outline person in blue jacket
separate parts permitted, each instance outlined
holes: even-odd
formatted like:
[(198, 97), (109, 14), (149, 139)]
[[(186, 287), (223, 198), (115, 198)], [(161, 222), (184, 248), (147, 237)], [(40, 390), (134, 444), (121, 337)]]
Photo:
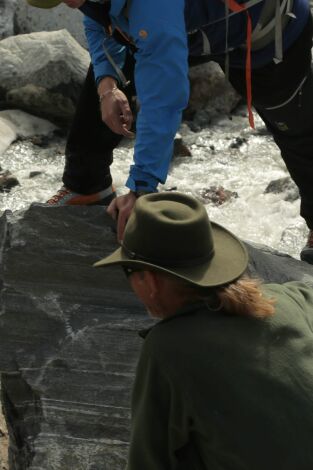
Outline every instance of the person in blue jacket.
[[(118, 240), (122, 239), (125, 225), (137, 197), (143, 194), (157, 191), (158, 184), (166, 181), (173, 149), (174, 137), (182, 118), (182, 112), (187, 105), (189, 96), (188, 69), (190, 65), (213, 60), (221, 65), (235, 89), (247, 99), (250, 123), (253, 127), (252, 104), (266, 124), (279, 148), (291, 176), (299, 187), (301, 198), (301, 213), (309, 228), (308, 242), (301, 253), (302, 259), (313, 264), (313, 86), (311, 67), (312, 21), (308, 0), (172, 0), (111, 0), (63, 0), (66, 5), (83, 10), (85, 30), (92, 62), (67, 144), (66, 163), (63, 180), (64, 186), (49, 202), (58, 204), (93, 203), (108, 196), (110, 200), (113, 196), (110, 168), (113, 150), (123, 136), (132, 137), (133, 115), (131, 97), (136, 94), (140, 107), (137, 118), (134, 157), (126, 184), (130, 192), (112, 200), (108, 208), (109, 214), (117, 220)], [(42, 7), (56, 6), (62, 0), (26, 0), (32, 5)]]

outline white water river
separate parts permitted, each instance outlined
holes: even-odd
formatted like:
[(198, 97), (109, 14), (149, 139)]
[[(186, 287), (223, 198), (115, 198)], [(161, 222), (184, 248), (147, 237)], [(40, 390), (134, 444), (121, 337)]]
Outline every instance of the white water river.
[[(243, 109), (231, 119), (225, 118), (209, 128), (195, 134), (184, 124), (180, 131), (184, 141), (192, 152), (192, 157), (179, 157), (174, 160), (166, 184), (160, 190), (172, 188), (201, 197), (201, 191), (212, 186), (222, 186), (228, 190), (237, 192), (238, 197), (218, 206), (211, 203), (205, 204), (211, 219), (225, 226), (245, 240), (267, 245), (297, 258), (307, 236), (306, 224), (299, 215), (300, 201), (288, 202), (284, 200), (285, 194), (264, 194), (265, 189), (271, 181), (288, 175), (278, 149), (266, 132), (262, 123), (256, 116), (256, 132), (250, 129)], [(53, 126), (49, 123), (21, 112), (5, 112), (0, 112), (0, 165), (3, 169), (11, 171), (18, 179), (21, 184), (7, 193), (0, 193), (0, 212), (8, 209), (13, 211), (27, 208), (33, 202), (44, 202), (60, 187), (64, 161), (64, 137), (45, 148), (34, 144), (29, 140), (18, 140), (9, 145), (16, 135), (26, 137), (34, 135), (44, 135), (52, 131)], [(119, 193), (125, 192), (124, 184), (132, 158), (132, 142), (125, 141), (115, 152), (112, 170), (115, 185)], [(237, 148), (229, 148), (236, 139), (244, 142)], [(41, 173), (30, 179), (30, 171)]]

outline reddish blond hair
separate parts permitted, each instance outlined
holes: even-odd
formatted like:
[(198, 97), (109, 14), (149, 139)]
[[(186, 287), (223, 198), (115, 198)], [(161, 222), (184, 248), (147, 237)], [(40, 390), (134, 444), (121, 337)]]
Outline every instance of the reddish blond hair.
[(237, 280), (223, 287), (207, 288), (196, 287), (187, 282), (171, 276), (165, 275), (162, 272), (162, 276), (167, 278), (172, 284), (173, 293), (181, 297), (187, 303), (194, 300), (204, 300), (212, 309), (217, 310), (223, 309), (229, 314), (259, 318), (265, 318), (274, 314), (275, 310), (274, 305), (276, 300), (265, 297), (261, 289), (261, 280), (250, 278), (246, 276), (242, 276)]
[(274, 306), (275, 300), (273, 299), (266, 298), (260, 288), (261, 282), (260, 280), (245, 277), (241, 277), (236, 281), (222, 288), (219, 288), (215, 291), (221, 303), (221, 307), (225, 309), (229, 313), (236, 315), (249, 316), (260, 318), (265, 318), (274, 314), (275, 312)]

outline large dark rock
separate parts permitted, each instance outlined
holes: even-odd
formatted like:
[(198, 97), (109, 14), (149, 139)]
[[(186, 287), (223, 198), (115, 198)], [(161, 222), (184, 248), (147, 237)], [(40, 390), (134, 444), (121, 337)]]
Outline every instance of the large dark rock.
[[(35, 205), (24, 213), (5, 213), (0, 219), (0, 288), (0, 369), (2, 373), (2, 399), (11, 437), (10, 454), (10, 468), (14, 470), (123, 470), (126, 461), (130, 420), (130, 394), (141, 341), (137, 333), (139, 329), (149, 326), (151, 322), (130, 290), (120, 268), (96, 269), (92, 267), (93, 263), (113, 250), (116, 244), (111, 222), (101, 207), (50, 207)], [(265, 247), (248, 246), (250, 257), (250, 272), (268, 281), (281, 282), (298, 279), (313, 285), (313, 267), (289, 257), (271, 251)]]
[(33, 206), (23, 215), (5, 213), (1, 219), (2, 273), (3, 286), (1, 298), (0, 337), (0, 368), (2, 374), (3, 401), (12, 440), (10, 455), (12, 469), (33, 469), (51, 470), (122, 469), (125, 463), (129, 433), (130, 393), (137, 356), (141, 341), (136, 331), (150, 323), (128, 286), (120, 269), (104, 270), (92, 268), (93, 263), (116, 247), (115, 236), (103, 208), (62, 208)]

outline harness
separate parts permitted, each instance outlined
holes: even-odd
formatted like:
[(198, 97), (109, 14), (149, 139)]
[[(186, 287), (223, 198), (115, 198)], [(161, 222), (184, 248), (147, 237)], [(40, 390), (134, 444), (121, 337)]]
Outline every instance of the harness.
[(225, 66), (227, 76), (228, 75), (229, 65), (229, 59), (227, 43), (228, 37), (228, 22), (229, 18), (228, 14), (228, 10), (230, 10), (234, 13), (238, 13), (245, 12), (247, 17), (246, 49), (246, 63), (245, 67), (246, 81), (246, 92), (248, 112), (249, 121), (250, 125), (253, 129), (255, 128), (253, 115), (252, 108), (252, 91), (251, 68), (251, 45), (252, 27), (252, 23), (250, 15), (248, 10), (245, 4), (239, 4), (234, 0), (225, 0), (226, 26), (226, 62)]
[(222, 0), (225, 5), (225, 16), (214, 21), (203, 25), (199, 28), (188, 33), (190, 35), (194, 34), (200, 31), (202, 35), (203, 45), (203, 55), (210, 55), (210, 45), (204, 30), (207, 27), (225, 21), (226, 25), (225, 30), (225, 71), (226, 77), (228, 77), (229, 67), (229, 52), (228, 47), (229, 19), (234, 15), (245, 12), (247, 20), (246, 42), (242, 47), (246, 49), (245, 77), (246, 77), (246, 94), (249, 122), (251, 127), (255, 129), (252, 108), (251, 52), (264, 48), (269, 44), (274, 41), (275, 45), (275, 54), (273, 59), (276, 64), (283, 60), (283, 46), (282, 33), (290, 18), (296, 18), (292, 12), (293, 0), (265, 0), (259, 19), (252, 31), (252, 22), (249, 9), (264, 0), (248, 0), (247, 2), (240, 4), (235, 0)]

